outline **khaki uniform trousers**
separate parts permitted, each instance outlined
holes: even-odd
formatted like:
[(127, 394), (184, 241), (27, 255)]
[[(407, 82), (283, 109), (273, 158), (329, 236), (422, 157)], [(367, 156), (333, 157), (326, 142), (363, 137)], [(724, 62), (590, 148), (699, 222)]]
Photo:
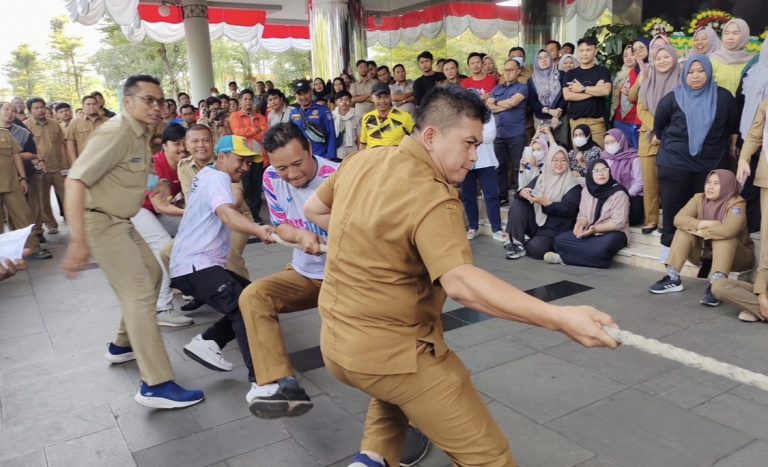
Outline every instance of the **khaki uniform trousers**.
[(715, 297), (724, 302), (737, 308), (737, 309), (746, 311), (763, 321), (767, 320), (760, 312), (760, 308), (757, 295), (753, 291), (753, 285), (747, 282), (737, 280), (724, 279), (712, 282), (712, 292)]
[[(43, 174), (43, 189), (45, 194), (46, 194), (44, 207), (46, 216), (51, 219), (51, 223), (45, 222), (49, 228), (57, 228), (58, 224), (52, 211), (52, 207), (50, 201), (50, 197), (51, 187), (53, 187), (55, 193), (61, 203), (64, 203), (65, 189), (65, 177), (59, 172), (51, 172)], [(59, 207), (63, 209), (63, 205)]]
[(580, 118), (578, 119), (571, 119), (570, 124), (571, 136), (576, 127), (583, 124), (588, 125), (591, 131), (592, 140), (602, 148), (604, 147), (604, 137), (606, 133), (606, 126), (604, 118)]
[[(26, 198), (20, 189), (0, 194), (0, 212), (5, 207), (7, 214), (7, 220), (10, 228), (13, 230), (26, 227), (34, 222), (29, 205)], [(39, 251), (39, 244), (37, 236), (33, 234), (28, 237), (25, 247), (31, 250), (31, 254)], [(2, 224), (0, 224), (0, 230), (2, 230)]]
[(659, 195), (658, 172), (656, 161), (656, 156), (659, 146), (652, 146), (648, 138), (651, 133), (647, 130), (641, 130), (639, 134), (638, 154), (641, 165), (641, 169), (643, 180), (643, 202), (646, 225), (659, 225), (660, 200)]
[(285, 346), (277, 314), (301, 311), (317, 307), (319, 294), (322, 281), (308, 278), (295, 271), (290, 265), (286, 270), (260, 279), (252, 283), (244, 289), (239, 298), (239, 307), (245, 324), (251, 356), (258, 385), (264, 385), (294, 374)]
[(768, 188), (760, 187), (761, 220), (760, 233), (761, 231), (760, 242), (760, 256), (758, 266), (755, 277), (755, 281), (753, 291), (757, 294), (768, 292)]
[[(712, 265), (710, 275), (719, 272), (727, 274), (733, 270), (740, 271), (751, 268), (754, 262), (754, 255), (752, 251), (742, 246), (736, 238), (717, 240), (711, 240), (712, 254)], [(687, 259), (697, 266), (700, 262), (704, 239), (696, 235), (677, 229), (670, 247), (669, 257), (666, 263), (680, 271), (684, 265)]]
[(91, 253), (103, 271), (121, 305), (122, 317), (116, 339), (114, 343), (119, 346), (131, 346), (134, 351), (142, 380), (150, 386), (173, 380), (174, 376), (161, 334), (157, 325), (155, 305), (158, 297), (162, 273), (156, 258), (147, 244), (129, 221), (98, 212), (86, 212), (86, 233)]
[(457, 466), (512, 467), (516, 465), (507, 440), (491, 416), (486, 406), (471, 381), (470, 373), (451, 350), (439, 357), (434, 357), (431, 344), (425, 344), (421, 346), (417, 361), (417, 373), (386, 375), (375, 375), (352, 372), (347, 370), (324, 356), (325, 365), (337, 379), (364, 392), (372, 397), (368, 410), (361, 450), (371, 451), (382, 455), (390, 466), (399, 465), (400, 453), (405, 434), (409, 426), (409, 421), (449, 456)]
[(45, 174), (41, 173), (36, 173), (30, 177), (29, 184), (29, 193), (28, 200), (35, 225), (33, 229), (33, 234), (43, 234), (42, 224), (44, 223), (49, 229), (59, 227), (53, 215), (50, 200), (50, 184), (48, 184), (46, 191)]

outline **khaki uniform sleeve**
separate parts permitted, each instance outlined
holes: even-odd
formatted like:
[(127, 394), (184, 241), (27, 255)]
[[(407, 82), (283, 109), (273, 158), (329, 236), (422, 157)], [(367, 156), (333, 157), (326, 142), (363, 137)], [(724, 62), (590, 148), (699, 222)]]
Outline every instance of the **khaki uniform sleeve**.
[(115, 141), (124, 135), (117, 126), (105, 131), (96, 131), (92, 134), (88, 144), (80, 154), (70, 171), (68, 178), (80, 180), (87, 186), (91, 187), (123, 160), (127, 154), (118, 148), (131, 147), (129, 142)]
[(466, 233), (464, 222), (464, 213), (461, 203), (455, 200), (447, 200), (440, 203), (428, 212), (415, 229), (415, 243), (423, 262), (429, 273), (432, 281), (436, 281), (444, 274), (459, 266), (466, 264), (473, 264), (473, 259)]
[(335, 180), (337, 176), (341, 169), (334, 173), (323, 182), (317, 189), (315, 193), (319, 200), (328, 207), (332, 207), (334, 198), (334, 190)]
[(674, 218), (674, 224), (676, 227), (685, 231), (692, 232), (696, 231), (699, 222), (698, 213), (701, 197), (700, 195), (695, 195), (678, 213)]
[(70, 122), (70, 125), (67, 126), (64, 137), (65, 137), (65, 140), (70, 141), (76, 141), (75, 134), (75, 129), (77, 121), (76, 119)]
[(12, 147), (12, 154), (20, 154), (23, 150), (23, 149), (14, 138), (10, 138)]
[(180, 161), (178, 165), (177, 171), (177, 175), (179, 179), (183, 196), (184, 196), (185, 200), (189, 200), (189, 192), (193, 178), (188, 161)]
[(635, 82), (630, 88), (628, 94), (628, 98), (631, 102), (636, 103), (638, 102), (640, 86), (640, 79), (638, 78)]
[(746, 224), (746, 202), (742, 199), (729, 205), (727, 209), (725, 218), (723, 222), (704, 229), (702, 229), (702, 238), (709, 240), (718, 240), (734, 238), (740, 233)]
[(743, 144), (740, 154), (740, 159), (749, 162), (754, 154), (756, 154), (763, 144), (763, 135), (766, 117), (766, 113), (768, 110), (768, 98), (761, 103), (758, 109), (747, 136)]

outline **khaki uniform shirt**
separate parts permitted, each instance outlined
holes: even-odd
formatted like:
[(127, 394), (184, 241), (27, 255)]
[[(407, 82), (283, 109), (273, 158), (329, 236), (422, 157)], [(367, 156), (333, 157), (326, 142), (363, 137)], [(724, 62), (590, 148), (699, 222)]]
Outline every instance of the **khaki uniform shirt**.
[(53, 173), (57, 173), (69, 168), (69, 162), (63, 150), (64, 138), (64, 133), (56, 121), (47, 119), (42, 122), (32, 119), (26, 121), (27, 127), (33, 136), (38, 150), (38, 154), (46, 163), (46, 172)]
[[(349, 91), (352, 97), (355, 97), (372, 94), (374, 83), (378, 80), (370, 79), (364, 83), (360, 81), (355, 82), (350, 85)], [(374, 104), (370, 102), (360, 102), (353, 105), (360, 116), (374, 109)]]
[(152, 154), (148, 145), (152, 133), (124, 111), (117, 116), (105, 121), (90, 137), (94, 144), (89, 144), (74, 163), (69, 173), (68, 178), (82, 181), (88, 188), (88, 195), (86, 201), (86, 209), (101, 212), (127, 220), (136, 214), (143, 204), (146, 191), (148, 170), (151, 163)]
[(438, 357), (449, 351), (444, 342), (440, 316), (447, 295), (436, 284), (442, 275), (458, 266), (473, 262), (464, 224), (464, 212), (456, 189), (445, 180), (423, 146), (411, 136), (406, 136), (399, 146), (370, 149), (351, 156), (316, 192), (321, 201), (332, 208), (329, 232), (329, 249), (324, 283), (319, 296), (319, 308), (322, 319), (321, 343), (323, 355), (350, 371), (372, 374), (401, 374), (417, 372), (417, 354), (431, 350)]
[(19, 177), (13, 158), (13, 154), (19, 154), (22, 150), (21, 146), (17, 143), (8, 130), (4, 128), (0, 128), (0, 193), (8, 193), (20, 190)]
[(758, 155), (759, 159), (753, 185), (763, 188), (768, 188), (768, 162), (766, 159), (768, 152), (768, 143), (763, 141), (764, 131), (766, 120), (766, 112), (768, 112), (768, 97), (760, 105), (755, 116), (747, 136), (744, 141), (740, 154), (740, 159), (744, 160), (749, 163), (754, 155), (758, 153), (758, 150), (762, 147)]
[(94, 130), (109, 120), (106, 116), (99, 116), (93, 119), (84, 116), (75, 118), (70, 123), (65, 138), (68, 141), (75, 141), (76, 153), (78, 157), (82, 154), (87, 143)]

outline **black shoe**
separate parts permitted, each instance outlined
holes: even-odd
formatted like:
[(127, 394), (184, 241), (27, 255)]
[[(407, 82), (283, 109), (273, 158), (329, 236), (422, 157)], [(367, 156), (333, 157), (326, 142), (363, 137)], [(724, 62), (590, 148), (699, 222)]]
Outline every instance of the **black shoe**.
[(521, 243), (514, 241), (504, 246), (507, 251), (505, 255), (506, 259), (510, 260), (514, 260), (526, 256), (527, 252), (525, 248)]
[(703, 297), (700, 301), (702, 305), (714, 307), (718, 306), (721, 302), (712, 294), (711, 287), (711, 283), (707, 288)]
[(649, 292), (656, 294), (662, 294), (672, 292), (678, 292), (684, 289), (681, 279), (673, 280), (669, 275), (665, 275), (662, 279), (653, 284), (649, 289)]
[(652, 227), (643, 227), (641, 230), (642, 234), (647, 235), (652, 234), (656, 229), (657, 231), (658, 226), (654, 226)]
[(44, 234), (40, 233), (41, 234), (37, 234), (38, 242), (42, 244), (43, 243), (47, 243), (47, 239), (45, 238)]
[(500, 201), (500, 206), (508, 206), (509, 204), (509, 200), (507, 199), (503, 199), (501, 200)]
[(282, 379), (275, 385), (268, 385), (261, 387), (253, 385), (251, 390), (246, 397), (249, 404), (249, 411), (255, 416), (260, 418), (269, 419), (290, 416), (297, 416), (302, 415), (310, 410), (313, 406), (311, 400), (304, 390), (298, 384), (293, 378), (289, 383), (286, 379)]
[(180, 308), (181, 311), (183, 311), (187, 312), (196, 310), (205, 304), (204, 303), (204, 302), (195, 298), (192, 298), (184, 303)]
[(400, 458), (400, 466), (405, 467), (413, 466), (424, 458), (428, 452), (430, 444), (429, 438), (425, 437), (417, 428), (410, 426), (406, 434)]

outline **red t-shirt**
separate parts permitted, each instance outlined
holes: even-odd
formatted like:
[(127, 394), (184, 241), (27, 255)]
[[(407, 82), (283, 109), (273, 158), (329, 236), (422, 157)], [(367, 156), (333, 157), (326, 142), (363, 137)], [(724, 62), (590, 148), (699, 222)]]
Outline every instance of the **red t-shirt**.
[[(619, 94), (619, 101), (613, 118), (614, 120), (629, 124), (635, 124), (639, 125), (641, 123), (637, 115), (636, 104), (632, 104), (631, 108), (624, 118), (621, 117), (621, 107), (622, 105), (621, 94)], [(638, 77), (636, 70), (631, 69), (628, 78), (624, 85), (630, 88), (635, 84)]]
[[(153, 156), (153, 163), (155, 172), (159, 179), (168, 181), (170, 185), (171, 195), (175, 197), (181, 190), (180, 182), (175, 168), (171, 168), (163, 151), (161, 150)], [(149, 198), (149, 192), (147, 192), (143, 207), (154, 213), (156, 213)]]
[(497, 79), (494, 77), (486, 74), (486, 77), (480, 80), (475, 80), (470, 76), (461, 81), (461, 87), (468, 89), (475, 89), (480, 95), (490, 93), (498, 83)]

